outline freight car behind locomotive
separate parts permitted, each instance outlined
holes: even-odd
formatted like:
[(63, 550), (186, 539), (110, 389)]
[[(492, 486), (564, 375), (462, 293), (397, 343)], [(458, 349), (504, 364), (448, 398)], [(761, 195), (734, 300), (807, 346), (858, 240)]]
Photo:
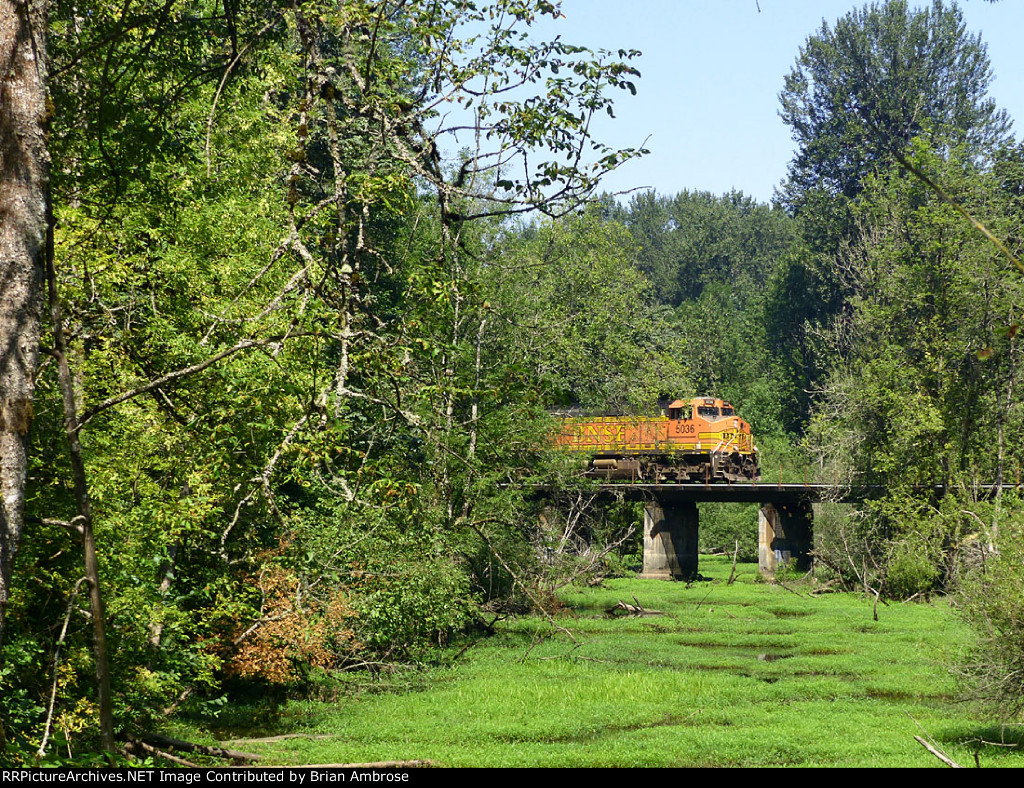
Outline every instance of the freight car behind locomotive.
[(600, 478), (658, 483), (701, 483), (755, 481), (759, 480), (758, 455), (748, 422), (737, 416), (731, 403), (711, 397), (701, 397), (687, 401), (675, 400), (665, 408), (661, 416), (651, 417), (629, 416), (585, 416), (564, 418), (554, 443), (568, 451), (589, 454), (592, 458), (586, 474)]

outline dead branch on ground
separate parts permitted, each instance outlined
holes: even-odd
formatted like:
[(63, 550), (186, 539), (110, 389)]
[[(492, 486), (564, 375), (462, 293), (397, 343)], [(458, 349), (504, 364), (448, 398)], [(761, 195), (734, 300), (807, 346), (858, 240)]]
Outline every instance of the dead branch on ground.
[(617, 615), (619, 611), (623, 611), (625, 615), (636, 616), (643, 616), (662, 615), (664, 611), (645, 609), (634, 595), (635, 606), (620, 600), (617, 604), (605, 610), (608, 615)]
[(130, 740), (145, 746), (167, 747), (177, 750), (236, 761), (255, 761), (261, 759), (260, 755), (227, 749), (220, 747), (203, 745), (157, 734), (150, 733)]
[(737, 539), (735, 542), (735, 549), (733, 555), (732, 567), (730, 575), (727, 581), (727, 586), (731, 586), (735, 580), (737, 561), (738, 558), (739, 544)]

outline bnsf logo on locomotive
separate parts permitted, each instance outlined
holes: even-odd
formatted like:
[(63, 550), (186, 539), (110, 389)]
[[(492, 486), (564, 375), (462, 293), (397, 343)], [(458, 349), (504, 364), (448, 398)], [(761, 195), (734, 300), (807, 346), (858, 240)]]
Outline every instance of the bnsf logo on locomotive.
[(748, 423), (737, 416), (731, 404), (720, 399), (704, 397), (687, 401), (677, 400), (668, 405), (661, 417), (610, 416), (565, 418), (554, 442), (566, 450), (589, 454), (592, 458), (587, 474), (604, 478), (661, 483), (667, 482), (694, 483), (753, 481), (759, 480), (757, 452)]

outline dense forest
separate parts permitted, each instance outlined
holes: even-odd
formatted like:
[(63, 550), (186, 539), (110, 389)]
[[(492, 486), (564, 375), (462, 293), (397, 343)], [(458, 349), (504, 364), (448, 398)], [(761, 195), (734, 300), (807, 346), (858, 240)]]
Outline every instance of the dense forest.
[[(551, 608), (557, 589), (579, 577), (628, 571), (639, 547), (634, 507), (589, 508), (580, 462), (549, 448), (555, 409), (576, 406), (646, 413), (662, 398), (710, 393), (731, 400), (756, 433), (765, 474), (847, 483), (885, 482), (887, 494), (856, 509), (834, 506), (817, 519), (817, 571), (884, 600), (948, 592), (979, 637), (963, 676), (996, 721), (1019, 718), (1024, 704), (1024, 505), (998, 485), (1019, 480), (1024, 430), (1019, 322), (1024, 305), (1024, 148), (986, 91), (992, 75), (983, 41), (967, 31), (957, 6), (937, 0), (922, 11), (893, 0), (854, 10), (806, 39), (779, 95), (798, 150), (771, 206), (739, 193), (601, 194), (601, 176), (646, 151), (611, 149), (590, 134), (591, 121), (637, 90), (636, 53), (533, 40), (531, 23), (560, 13), (548, 0), (132, 1), (0, 0), (0, 273), (4, 295), (0, 316), (0, 761), (21, 765), (116, 751), (176, 713), (211, 714), (233, 692), (301, 693), (338, 671), (377, 671), (426, 658), (438, 643), (485, 636), (502, 617)], [(703, 546), (755, 549), (751, 510), (710, 505), (701, 515)], [(540, 528), (536, 484), (547, 484), (565, 515), (562, 532)], [(919, 490), (945, 484), (941, 500)]]

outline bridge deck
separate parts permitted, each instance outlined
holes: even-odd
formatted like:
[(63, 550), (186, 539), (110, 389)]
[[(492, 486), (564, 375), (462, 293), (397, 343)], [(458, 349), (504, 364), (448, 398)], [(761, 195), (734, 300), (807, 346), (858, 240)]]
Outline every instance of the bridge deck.
[[(779, 504), (803, 501), (814, 503), (826, 501), (855, 502), (881, 497), (888, 488), (881, 484), (850, 486), (831, 484), (795, 483), (765, 483), (665, 484), (618, 482), (597, 485), (598, 492), (603, 496), (636, 500), (659, 500), (669, 502), (713, 502), (774, 503)], [(945, 495), (945, 485), (932, 485), (915, 488), (915, 493), (937, 499)], [(995, 494), (997, 485), (984, 485), (977, 489), (978, 498), (989, 497)], [(1019, 490), (1019, 485), (1005, 483), (1002, 487), (1004, 492)]]

